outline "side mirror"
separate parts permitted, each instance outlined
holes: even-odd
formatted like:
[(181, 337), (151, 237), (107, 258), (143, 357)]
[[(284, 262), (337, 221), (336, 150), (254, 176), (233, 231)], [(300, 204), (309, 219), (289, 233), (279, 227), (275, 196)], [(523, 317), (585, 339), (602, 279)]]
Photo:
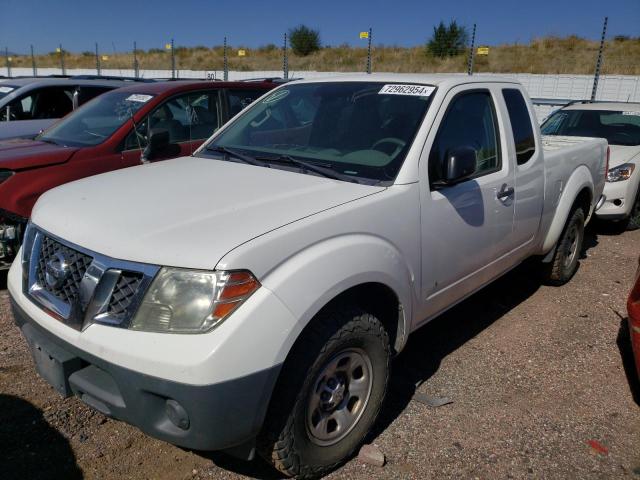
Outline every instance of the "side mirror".
[(148, 143), (142, 154), (142, 161), (150, 161), (156, 159), (156, 158), (169, 150), (170, 142), (170, 138), (169, 131), (165, 129), (152, 129), (149, 134)]
[(466, 179), (475, 173), (476, 169), (476, 159), (477, 153), (475, 149), (467, 146), (453, 148), (447, 151), (445, 167), (443, 172), (444, 176), (443, 181), (447, 184), (454, 184)]

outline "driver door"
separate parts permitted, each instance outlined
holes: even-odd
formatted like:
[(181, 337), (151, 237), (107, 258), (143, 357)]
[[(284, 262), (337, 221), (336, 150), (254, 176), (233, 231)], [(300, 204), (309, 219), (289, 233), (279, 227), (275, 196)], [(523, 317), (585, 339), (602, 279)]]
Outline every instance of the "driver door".
[[(421, 190), (422, 267), (424, 310), (423, 319), (432, 316), (469, 294), (502, 271), (504, 267), (498, 259), (508, 251), (514, 216), (513, 194), (507, 194), (513, 185), (514, 173), (508, 158), (503, 124), (498, 109), (505, 108), (496, 99), (500, 91), (489, 85), (471, 90), (460, 87), (449, 92), (434, 123), (438, 128), (431, 131), (420, 164)], [(448, 154), (457, 147), (472, 147), (476, 153), (476, 171), (469, 179), (450, 185), (442, 183), (444, 165)]]

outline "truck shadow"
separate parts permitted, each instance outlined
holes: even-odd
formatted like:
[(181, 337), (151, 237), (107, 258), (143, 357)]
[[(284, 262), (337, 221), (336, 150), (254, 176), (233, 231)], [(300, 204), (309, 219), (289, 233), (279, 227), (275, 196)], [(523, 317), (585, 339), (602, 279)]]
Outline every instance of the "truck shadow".
[(29, 402), (16, 396), (0, 394), (0, 465), (2, 469), (1, 477), (5, 480), (17, 479), (15, 480), (31, 479), (35, 480), (56, 479), (74, 480), (83, 478), (83, 473), (76, 463), (76, 459), (68, 440), (46, 422), (41, 411)]
[(8, 271), (4, 270), (6, 271), (0, 271), (0, 290), (4, 290), (7, 289), (7, 281)]
[(523, 264), (453, 308), (430, 322), (412, 334), (405, 349), (395, 360), (386, 400), (377, 423), (370, 435), (372, 439), (382, 433), (405, 409), (414, 396), (418, 387), (436, 373), (445, 357), (462, 346), (515, 307), (525, 301), (540, 288), (539, 271), (534, 261)]

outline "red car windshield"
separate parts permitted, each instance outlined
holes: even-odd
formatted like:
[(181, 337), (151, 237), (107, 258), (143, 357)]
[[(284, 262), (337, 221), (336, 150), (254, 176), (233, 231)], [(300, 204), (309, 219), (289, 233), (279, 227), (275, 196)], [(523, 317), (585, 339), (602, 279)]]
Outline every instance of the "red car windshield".
[(151, 99), (154, 95), (113, 91), (100, 96), (87, 103), (61, 120), (41, 134), (36, 139), (56, 144), (72, 146), (91, 146), (99, 144), (108, 139), (115, 131), (132, 118), (135, 113)]

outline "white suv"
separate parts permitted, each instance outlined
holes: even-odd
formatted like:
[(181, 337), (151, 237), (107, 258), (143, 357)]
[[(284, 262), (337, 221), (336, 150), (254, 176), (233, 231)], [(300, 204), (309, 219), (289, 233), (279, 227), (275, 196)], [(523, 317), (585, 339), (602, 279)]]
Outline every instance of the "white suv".
[(639, 193), (640, 179), (640, 172), (633, 173), (640, 167), (640, 103), (610, 102), (574, 102), (554, 113), (542, 124), (542, 134), (554, 135), (607, 138), (610, 148), (610, 163), (604, 193), (606, 200), (596, 213), (597, 217), (603, 220), (621, 221), (627, 229), (640, 229), (640, 197)]

